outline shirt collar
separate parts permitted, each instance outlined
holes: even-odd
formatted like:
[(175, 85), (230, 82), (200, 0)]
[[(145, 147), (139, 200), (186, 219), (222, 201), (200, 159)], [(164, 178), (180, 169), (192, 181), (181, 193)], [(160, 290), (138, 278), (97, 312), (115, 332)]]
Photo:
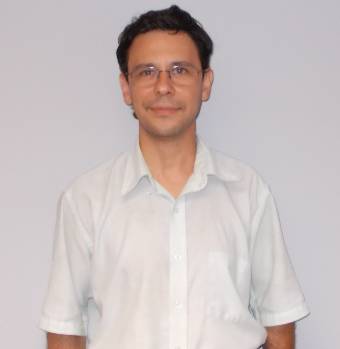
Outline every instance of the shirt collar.
[(138, 139), (136, 140), (134, 148), (130, 150), (127, 155), (127, 161), (123, 181), (121, 192), (124, 195), (132, 190), (139, 182), (142, 178), (148, 176), (151, 178), (151, 174), (147, 166), (143, 156), (140, 148)]
[[(197, 145), (196, 155), (194, 169), (192, 177), (200, 179), (197, 181), (201, 184), (199, 189), (205, 186), (209, 175), (214, 176), (223, 181), (238, 181), (240, 178), (238, 174), (232, 168), (224, 167), (222, 168), (215, 157), (215, 153), (211, 151), (199, 136), (196, 137)], [(144, 177), (149, 177), (152, 181), (152, 176), (145, 161), (139, 145), (139, 141), (137, 140), (132, 150), (128, 153), (126, 166), (124, 176), (121, 192), (124, 195), (131, 191)]]

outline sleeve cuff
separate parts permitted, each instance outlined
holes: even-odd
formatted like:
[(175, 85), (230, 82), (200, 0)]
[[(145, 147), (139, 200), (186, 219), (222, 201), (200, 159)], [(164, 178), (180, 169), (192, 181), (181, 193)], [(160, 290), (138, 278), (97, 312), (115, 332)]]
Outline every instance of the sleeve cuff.
[(310, 313), (305, 303), (303, 303), (298, 306), (292, 309), (282, 312), (261, 312), (260, 315), (260, 320), (263, 326), (273, 326), (280, 325), (297, 321), (309, 315)]
[(42, 316), (39, 325), (40, 329), (45, 330), (43, 331), (59, 334), (71, 335), (86, 336), (87, 332), (85, 327), (83, 323), (81, 323), (73, 321), (62, 321), (49, 318), (45, 316)]

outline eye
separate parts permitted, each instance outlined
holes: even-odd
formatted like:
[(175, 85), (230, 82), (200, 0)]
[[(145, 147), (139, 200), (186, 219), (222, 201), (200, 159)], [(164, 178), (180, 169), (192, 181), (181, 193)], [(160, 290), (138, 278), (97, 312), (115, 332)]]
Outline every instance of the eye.
[(138, 72), (138, 76), (141, 77), (150, 77), (154, 76), (156, 70), (154, 69), (156, 68), (151, 67), (147, 67), (142, 69)]
[(188, 73), (188, 69), (187, 68), (183, 66), (178, 65), (173, 67), (172, 68), (171, 70), (173, 75), (184, 75)]

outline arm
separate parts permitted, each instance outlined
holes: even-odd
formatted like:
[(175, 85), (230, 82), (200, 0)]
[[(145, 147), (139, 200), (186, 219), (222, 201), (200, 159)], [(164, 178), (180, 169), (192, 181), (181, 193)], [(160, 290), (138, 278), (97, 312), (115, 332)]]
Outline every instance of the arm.
[(51, 271), (48, 288), (47, 296), (45, 300), (40, 323), (40, 328), (47, 332), (47, 349), (85, 349), (87, 325), (85, 319), (87, 312), (90, 284), (91, 249), (87, 230), (83, 227), (81, 219), (78, 213), (78, 209), (70, 194), (64, 193), (59, 201)]
[(86, 337), (70, 335), (64, 335), (52, 333), (47, 333), (47, 339), (48, 349), (85, 349), (86, 347)]
[(265, 349), (295, 349), (295, 323), (287, 323), (289, 324), (280, 325), (276, 326), (266, 327), (267, 333), (267, 338), (265, 343), (263, 347)]

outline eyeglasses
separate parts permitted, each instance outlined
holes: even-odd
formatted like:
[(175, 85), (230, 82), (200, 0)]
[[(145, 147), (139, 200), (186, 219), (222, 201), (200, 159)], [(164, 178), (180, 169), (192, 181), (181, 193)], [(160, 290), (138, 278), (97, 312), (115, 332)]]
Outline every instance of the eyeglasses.
[(173, 84), (184, 86), (190, 85), (196, 81), (198, 75), (204, 72), (191, 64), (184, 62), (179, 63), (175, 63), (169, 68), (165, 70), (162, 70), (152, 65), (144, 65), (138, 66), (126, 75), (130, 76), (132, 81), (136, 84), (144, 86), (150, 86), (156, 83), (158, 80), (161, 72), (166, 72)]

